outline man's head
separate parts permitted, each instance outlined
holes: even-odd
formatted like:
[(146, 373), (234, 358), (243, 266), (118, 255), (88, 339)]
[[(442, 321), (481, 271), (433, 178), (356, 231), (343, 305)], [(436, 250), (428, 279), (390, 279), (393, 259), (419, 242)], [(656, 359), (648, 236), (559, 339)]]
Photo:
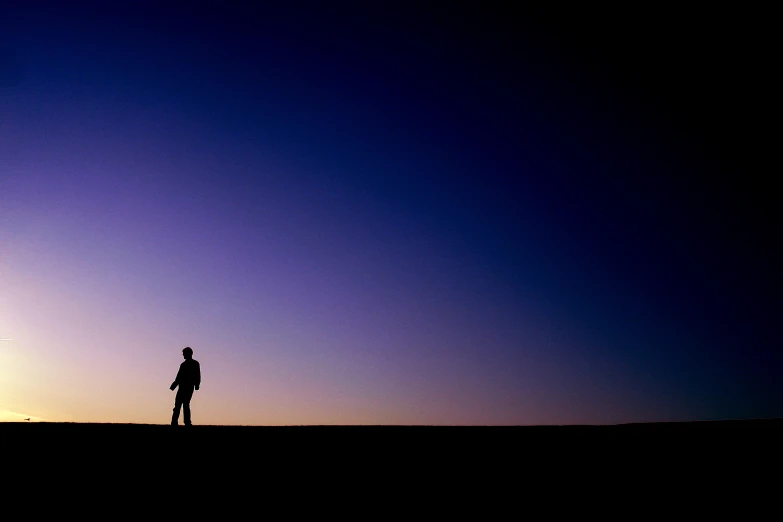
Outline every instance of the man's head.
[(191, 359), (193, 355), (193, 350), (189, 347), (185, 347), (182, 352), (184, 358), (187, 359)]

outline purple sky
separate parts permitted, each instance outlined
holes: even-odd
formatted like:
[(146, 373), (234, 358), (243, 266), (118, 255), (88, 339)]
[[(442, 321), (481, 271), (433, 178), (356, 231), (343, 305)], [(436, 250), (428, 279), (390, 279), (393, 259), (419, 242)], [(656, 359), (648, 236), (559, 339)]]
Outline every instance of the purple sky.
[[(33, 419), (96, 422), (166, 422), (174, 395), (168, 388), (187, 345), (202, 365), (203, 383), (192, 404), (196, 424), (559, 424), (711, 419), (780, 415), (782, 403), (773, 375), (780, 362), (767, 335), (776, 281), (765, 278), (771, 260), (742, 220), (726, 226), (720, 185), (694, 199), (688, 188), (727, 168), (702, 127), (690, 128), (670, 97), (666, 103), (616, 73), (600, 73), (606, 61), (578, 62), (552, 35), (528, 25), (507, 55), (497, 55), (498, 42), (476, 29), (423, 12), (421, 21), (391, 11), (383, 25), (367, 10), (340, 14), (242, 13), (227, 10), (197, 12), (13, 12), (0, 40), (0, 318), (0, 378), (0, 420)], [(478, 18), (477, 29), (501, 21)]]

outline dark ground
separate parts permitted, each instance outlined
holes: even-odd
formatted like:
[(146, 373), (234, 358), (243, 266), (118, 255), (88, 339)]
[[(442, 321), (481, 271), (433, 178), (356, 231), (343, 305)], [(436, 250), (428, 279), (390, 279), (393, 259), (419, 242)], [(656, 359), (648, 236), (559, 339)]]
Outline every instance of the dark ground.
[(428, 463), (451, 465), (477, 465), (483, 467), (543, 464), (576, 465), (581, 462), (599, 461), (606, 465), (620, 466), (628, 459), (639, 461), (652, 460), (674, 466), (685, 467), (689, 459), (721, 454), (727, 457), (774, 448), (783, 432), (783, 419), (678, 423), (656, 423), (595, 426), (214, 426), (173, 427), (166, 425), (66, 423), (0, 423), (0, 437), (8, 457), (78, 459), (86, 463), (100, 463), (104, 457), (117, 461), (128, 459), (135, 463), (152, 460), (162, 453), (171, 461), (187, 461), (175, 456), (188, 450), (194, 453), (191, 461), (202, 467), (211, 461), (225, 466), (262, 462), (266, 465), (300, 461), (305, 464), (340, 462), (342, 466), (360, 467), (369, 463), (423, 467)]
[(162, 517), (168, 508), (198, 519), (210, 510), (255, 509), (258, 515), (328, 514), (334, 511), (372, 519), (382, 511), (397, 518), (415, 508), (420, 516), (477, 513), (496, 518), (510, 509), (523, 510), (544, 504), (551, 513), (623, 510), (626, 503), (651, 509), (704, 509), (739, 502), (746, 515), (773, 497), (765, 497), (764, 488), (779, 484), (779, 439), (783, 429), (783, 419), (591, 426), (468, 427), (428, 426), (183, 426), (120, 424), (47, 423), (0, 423), (5, 482), (12, 485), (5, 495), (44, 512), (61, 502), (87, 503), (89, 513), (95, 513), (93, 502), (113, 501), (112, 512), (128, 510), (146, 518), (159, 497)]

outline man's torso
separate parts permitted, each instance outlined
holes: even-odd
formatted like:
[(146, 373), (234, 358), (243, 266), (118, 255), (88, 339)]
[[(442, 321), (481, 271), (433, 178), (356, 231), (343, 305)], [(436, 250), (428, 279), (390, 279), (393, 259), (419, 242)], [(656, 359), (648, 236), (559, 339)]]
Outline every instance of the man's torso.
[(177, 378), (178, 383), (180, 387), (186, 386), (192, 387), (199, 383), (200, 366), (197, 360), (190, 359), (181, 363)]

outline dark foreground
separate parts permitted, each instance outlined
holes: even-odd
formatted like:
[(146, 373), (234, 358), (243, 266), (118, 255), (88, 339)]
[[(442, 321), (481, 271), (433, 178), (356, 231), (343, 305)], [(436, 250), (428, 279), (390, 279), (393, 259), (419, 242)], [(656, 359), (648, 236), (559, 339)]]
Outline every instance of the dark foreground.
[(692, 502), (706, 486), (713, 502), (720, 500), (724, 490), (737, 491), (769, 474), (779, 475), (783, 419), (595, 426), (462, 427), (412, 426), (288, 426), (284, 427), (214, 426), (175, 427), (164, 425), (55, 423), (0, 423), (4, 476), (20, 491), (88, 496), (105, 490), (143, 504), (150, 494), (183, 498), (205, 490), (204, 502), (252, 502), (294, 510), (319, 502), (347, 502), (351, 506), (372, 498), (393, 510), (416, 499), (452, 512), (462, 502), (471, 503), (488, 495), (496, 499), (489, 504), (537, 502), (555, 495), (558, 509), (566, 508), (578, 498), (646, 498), (659, 504), (677, 498)]

